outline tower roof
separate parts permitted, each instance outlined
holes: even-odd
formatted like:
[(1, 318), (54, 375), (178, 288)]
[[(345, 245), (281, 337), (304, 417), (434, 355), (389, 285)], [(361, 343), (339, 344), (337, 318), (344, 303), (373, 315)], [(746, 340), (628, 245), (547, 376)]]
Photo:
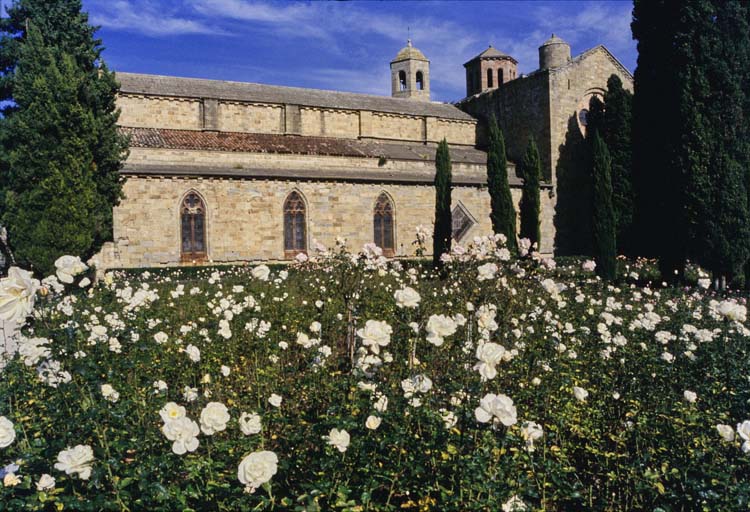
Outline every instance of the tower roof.
[(511, 56), (495, 48), (490, 44), (489, 47), (485, 50), (465, 63), (464, 66), (476, 60), (495, 58), (503, 59), (507, 59), (517, 63), (517, 61)]
[(542, 44), (542, 47), (557, 44), (563, 44), (568, 45), (568, 43), (562, 39), (557, 36), (553, 33), (549, 39)]
[(407, 39), (407, 46), (401, 49), (391, 63), (398, 62), (406, 60), (416, 60), (429, 61), (422, 52), (418, 49), (412, 46), (411, 39)]

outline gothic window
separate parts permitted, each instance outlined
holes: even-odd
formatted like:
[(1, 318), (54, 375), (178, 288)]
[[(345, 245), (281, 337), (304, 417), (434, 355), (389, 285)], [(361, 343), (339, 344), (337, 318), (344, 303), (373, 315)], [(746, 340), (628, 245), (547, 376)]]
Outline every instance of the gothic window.
[(206, 258), (206, 209), (203, 201), (198, 194), (194, 192), (190, 192), (185, 197), (181, 205), (180, 211), (181, 233), (181, 256), (183, 261), (202, 260)]
[(399, 71), (399, 90), (404, 92), (407, 88), (406, 73), (402, 70), (403, 71)]
[(375, 206), (373, 218), (374, 228), (374, 243), (383, 250), (383, 254), (388, 257), (394, 256), (395, 252), (393, 220), (393, 206), (388, 196), (383, 192), (378, 198)]
[(422, 71), (417, 71), (416, 76), (416, 81), (417, 89), (420, 90), (424, 90), (424, 86), (423, 75)]
[(471, 216), (462, 204), (459, 203), (452, 211), (452, 237), (459, 243), (476, 222)]
[(306, 224), (306, 209), (305, 204), (299, 193), (295, 191), (289, 194), (284, 204), (284, 247), (285, 257), (289, 259), (293, 258), (300, 253), (306, 253), (307, 249)]
[(492, 88), (494, 87), (493, 80), (493, 71), (490, 67), (490, 69), (487, 69), (487, 86), (488, 88)]
[(503, 84), (504, 82), (504, 70), (502, 69), (498, 69), (498, 86)]

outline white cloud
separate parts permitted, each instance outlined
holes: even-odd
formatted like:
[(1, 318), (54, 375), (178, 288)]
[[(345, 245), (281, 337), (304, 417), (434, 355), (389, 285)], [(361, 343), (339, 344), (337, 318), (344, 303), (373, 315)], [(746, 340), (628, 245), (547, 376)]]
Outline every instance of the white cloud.
[(152, 37), (195, 34), (227, 35), (224, 30), (204, 24), (200, 21), (186, 18), (175, 14), (174, 10), (158, 6), (152, 3), (137, 0), (133, 1), (123, 0), (106, 1), (92, 0), (90, 4), (97, 8), (90, 11), (90, 20), (92, 24), (111, 29), (133, 32)]

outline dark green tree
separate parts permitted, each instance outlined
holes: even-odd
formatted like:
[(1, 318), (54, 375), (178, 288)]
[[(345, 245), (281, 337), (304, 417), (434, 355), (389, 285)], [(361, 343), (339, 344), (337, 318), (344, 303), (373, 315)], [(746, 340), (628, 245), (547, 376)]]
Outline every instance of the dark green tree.
[(635, 224), (638, 255), (658, 258), (663, 278), (667, 280), (679, 279), (683, 275), (687, 251), (684, 195), (687, 170), (682, 167), (677, 157), (683, 133), (681, 124), (680, 93), (684, 88), (682, 68), (695, 63), (676, 54), (678, 33), (690, 30), (683, 11), (683, 3), (676, 0), (634, 0), (632, 35), (638, 42), (638, 59), (634, 77), (633, 132), (633, 179), (636, 195)]
[(612, 201), (611, 166), (610, 154), (606, 145), (596, 129), (586, 135), (591, 139), (592, 163), (591, 167), (593, 186), (593, 219), (592, 217), (594, 255), (597, 273), (605, 280), (614, 280), (616, 276), (616, 253), (615, 220)]
[(695, 27), (694, 31), (680, 39), (683, 52), (700, 54), (700, 65), (684, 72), (685, 82), (682, 103), (686, 153), (681, 154), (683, 165), (690, 170), (686, 184), (685, 204), (688, 236), (688, 256), (712, 271), (717, 283), (723, 284), (738, 273), (750, 255), (750, 217), (747, 184), (748, 144), (745, 137), (748, 122), (743, 111), (747, 91), (743, 89), (743, 78), (748, 64), (747, 49), (750, 39), (745, 8), (740, 1), (699, 1), (685, 9), (686, 16)]
[(51, 272), (55, 258), (66, 253), (86, 255), (92, 246), (95, 220), (91, 214), (96, 203), (96, 190), (92, 171), (94, 166), (92, 132), (93, 114), (79, 102), (79, 91), (83, 78), (70, 55), (64, 55), (60, 61), (55, 51), (44, 44), (40, 33), (31, 25), (16, 71), (15, 101), (19, 108), (3, 125), (2, 141), (7, 149), (5, 158), (8, 168), (4, 181), (7, 185), (2, 222), (9, 229), (9, 237), (17, 262), (31, 266), (42, 273)]
[(520, 206), (520, 214), (521, 220), (520, 237), (529, 239), (533, 245), (535, 242), (539, 248), (541, 236), (540, 231), (540, 207), (541, 207), (540, 196), (541, 163), (537, 146), (533, 138), (530, 138), (528, 144), (521, 166), (523, 182), (522, 196)]
[(441, 255), (445, 253), (449, 253), (451, 249), (452, 227), (451, 197), (452, 181), (452, 168), (448, 145), (445, 138), (437, 146), (435, 165), (436, 171), (434, 183), (436, 195), (435, 200), (435, 215), (433, 237), (433, 264), (435, 268), (442, 268)]
[(502, 133), (493, 114), (490, 119), (489, 130), (489, 144), (487, 158), (487, 170), (488, 190), (491, 202), (491, 211), (490, 216), (494, 233), (504, 234), (507, 238), (507, 246), (513, 255), (517, 253), (516, 226), (516, 215), (508, 179), (507, 164), (504, 140)]
[[(41, 272), (49, 269), (48, 262), (63, 253), (72, 253), (87, 257), (96, 252), (112, 235), (112, 207), (119, 203), (122, 192), (122, 179), (119, 172), (127, 153), (127, 139), (117, 131), (118, 110), (114, 101), (118, 87), (113, 73), (108, 70), (101, 59), (101, 42), (93, 37), (95, 28), (88, 25), (88, 15), (82, 12), (80, 0), (15, 0), (7, 9), (8, 17), (0, 20), (0, 100), (4, 101), (3, 116), (0, 120), (0, 223), (8, 228), (9, 242), (20, 264), (33, 265)], [(36, 204), (34, 209), (47, 205), (49, 209), (33, 210), (22, 201), (31, 200), (27, 188), (48, 178), (52, 168), (68, 181), (86, 181), (93, 194), (91, 198), (69, 203), (70, 215), (52, 202)], [(61, 142), (68, 134), (72, 138), (79, 137), (85, 146), (84, 154), (70, 155), (69, 159), (89, 159), (85, 177), (80, 170), (71, 169), (68, 177), (60, 155), (53, 156), (42, 146), (60, 144), (60, 148), (74, 149)], [(87, 232), (75, 234), (59, 232), (57, 237), (41, 236), (46, 223), (40, 221), (33, 232), (21, 233), (25, 214), (54, 222), (54, 218), (63, 218), (68, 229)], [(53, 104), (52, 111), (36, 119), (30, 118), (44, 100)], [(67, 82), (61, 91), (48, 90), (61, 74)], [(86, 210), (85, 222), (75, 225), (68, 221), (83, 218), (72, 210)], [(81, 125), (71, 125), (79, 109), (87, 121)], [(52, 60), (58, 69), (49, 69), (40, 63)], [(37, 88), (52, 95), (35, 98)], [(38, 34), (32, 39), (30, 32), (32, 27)], [(54, 245), (42, 245), (53, 239)], [(43, 130), (33, 136), (33, 129)], [(53, 159), (46, 163), (43, 155)], [(71, 88), (74, 84), (76, 88), (74, 97)]]
[(634, 206), (634, 193), (632, 179), (632, 110), (633, 96), (631, 92), (624, 88), (619, 76), (612, 74), (608, 80), (607, 85), (607, 90), (604, 96), (605, 111), (601, 135), (610, 153), (611, 163), (612, 199), (615, 221), (618, 253), (631, 256), (635, 255), (633, 226)]
[(583, 137), (578, 121), (578, 116), (574, 114), (569, 119), (564, 143), (560, 146), (560, 154), (556, 167), (557, 185), (556, 189), (557, 197), (554, 217), (555, 233), (554, 247), (556, 255), (569, 256), (588, 255), (592, 254), (591, 227), (592, 190), (590, 169), (586, 163), (589, 158), (587, 144)]

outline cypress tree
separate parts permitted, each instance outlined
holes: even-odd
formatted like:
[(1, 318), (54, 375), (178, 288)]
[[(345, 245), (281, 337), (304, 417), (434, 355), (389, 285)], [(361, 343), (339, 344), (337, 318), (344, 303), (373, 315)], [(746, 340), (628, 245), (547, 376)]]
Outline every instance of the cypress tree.
[(436, 194), (435, 203), (435, 215), (433, 237), (433, 267), (442, 269), (441, 255), (450, 252), (451, 248), (452, 227), (451, 194), (452, 169), (448, 145), (445, 137), (437, 147), (435, 164), (436, 172), (434, 181)]
[[(118, 87), (113, 74), (101, 60), (101, 42), (93, 37), (95, 28), (88, 25), (88, 16), (81, 11), (81, 0), (15, 0), (7, 9), (8, 17), (0, 20), (0, 100), (5, 101), (0, 122), (0, 224), (8, 228), (9, 244), (16, 254), (20, 264), (33, 265), (40, 271), (49, 271), (50, 262), (63, 253), (77, 254), (85, 258), (96, 252), (104, 242), (112, 238), (112, 207), (119, 203), (122, 192), (122, 179), (119, 172), (127, 153), (127, 139), (118, 133), (116, 124), (119, 113), (114, 102)], [(62, 182), (86, 183), (94, 195), (85, 194), (80, 201), (67, 202), (68, 206), (51, 202), (36, 203), (29, 191), (33, 184), (43, 182), (55, 173), (60, 173)], [(55, 144), (79, 154), (65, 157), (48, 149)], [(88, 167), (85, 173), (74, 166), (68, 169), (64, 164), (78, 159)], [(50, 86), (59, 82), (61, 75), (66, 83), (58, 92)], [(51, 112), (41, 112), (40, 105), (46, 101)], [(39, 217), (38, 225), (23, 216)], [(86, 123), (73, 125), (73, 121), (84, 118)], [(47, 69), (45, 62), (54, 62), (56, 67)], [(41, 232), (50, 228), (57, 236)], [(34, 228), (30, 233), (21, 231), (30, 226)], [(80, 140), (68, 145), (67, 138)], [(32, 26), (37, 33), (33, 38), (30, 33)], [(72, 224), (70, 219), (86, 219)], [(56, 219), (62, 219), (60, 226), (55, 226)]]
[(504, 234), (507, 238), (507, 246), (513, 255), (517, 253), (516, 224), (516, 214), (508, 181), (507, 162), (503, 133), (498, 127), (496, 119), (492, 114), (489, 125), (489, 144), (487, 158), (487, 172), (488, 190), (491, 202), (491, 211), (490, 216), (494, 233)]
[(540, 227), (540, 192), (541, 164), (538, 149), (533, 138), (530, 138), (528, 144), (522, 163), (522, 176), (524, 181), (520, 206), (521, 225), (520, 234), (520, 238), (528, 238), (532, 244), (536, 243), (538, 249), (541, 240)]
[(607, 90), (604, 96), (605, 110), (601, 135), (610, 152), (611, 164), (612, 200), (615, 220), (618, 254), (635, 255), (633, 236), (634, 194), (632, 179), (632, 107), (633, 97), (632, 93), (624, 88), (619, 76), (612, 74), (608, 80), (607, 85)]
[(614, 280), (616, 276), (616, 253), (615, 222), (612, 199), (611, 168), (610, 154), (606, 145), (597, 130), (593, 130), (593, 134), (589, 135), (591, 139), (592, 159), (593, 205), (593, 216), (592, 223), (593, 229), (594, 257), (597, 264), (596, 269), (598, 274), (605, 280)]
[(9, 168), (5, 178), (7, 185), (2, 221), (8, 228), (16, 260), (43, 273), (50, 273), (56, 258), (65, 253), (86, 255), (93, 243), (95, 218), (91, 215), (95, 205), (94, 163), (91, 135), (94, 115), (79, 102), (79, 89), (84, 78), (70, 55), (59, 56), (43, 42), (41, 34), (31, 25), (16, 69), (14, 98), (19, 108), (4, 124), (3, 142), (10, 149), (4, 156)]

